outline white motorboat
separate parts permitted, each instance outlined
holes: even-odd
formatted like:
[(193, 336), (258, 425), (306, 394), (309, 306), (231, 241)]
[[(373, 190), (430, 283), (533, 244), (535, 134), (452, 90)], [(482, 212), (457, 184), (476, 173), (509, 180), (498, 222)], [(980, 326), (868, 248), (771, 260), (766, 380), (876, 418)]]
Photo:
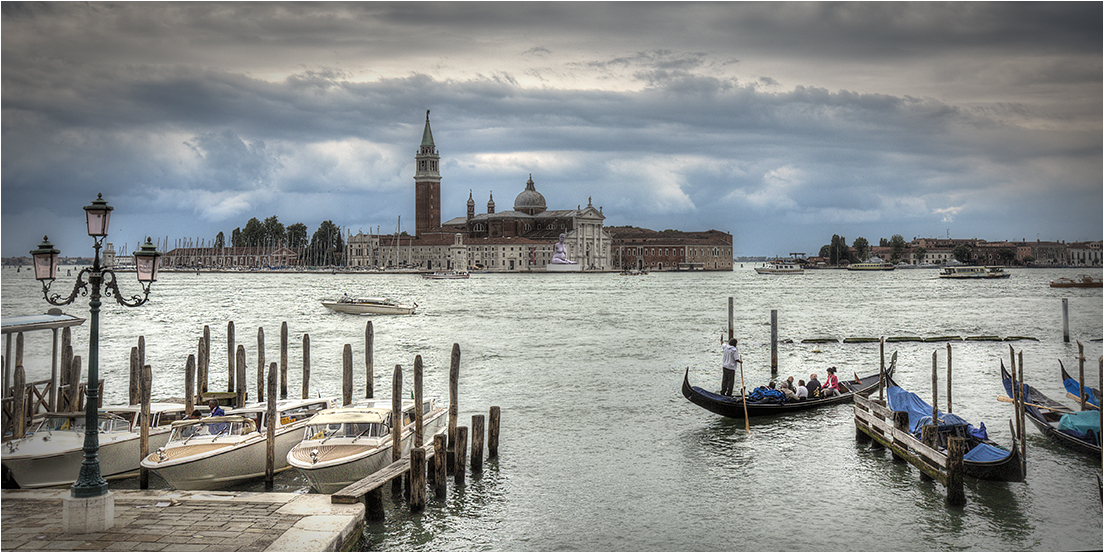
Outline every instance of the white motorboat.
[(939, 278), (972, 280), (973, 279), (997, 279), (1008, 278), (1012, 276), (1001, 267), (991, 266), (949, 266), (942, 269), (939, 274)]
[(470, 274), (466, 272), (450, 271), (446, 272), (423, 273), (422, 276), (425, 279), (435, 280), (456, 279), (468, 279)]
[[(307, 423), (303, 438), (287, 455), (287, 461), (309, 480), (313, 489), (323, 493), (332, 494), (392, 463), (392, 424), (391, 399), (382, 400), (365, 400), (355, 405), (320, 412)], [(447, 409), (437, 406), (435, 400), (423, 400), (423, 440), (429, 443), (433, 434), (447, 430)], [(414, 401), (407, 399), (402, 402), (402, 418), (401, 449), (403, 456), (408, 454), (414, 440)]]
[[(35, 488), (70, 485), (77, 479), (84, 456), (83, 450), (86, 424), (84, 412), (49, 413), (23, 438), (3, 443), (2, 462), (19, 488)], [(101, 475), (104, 479), (111, 480), (131, 476), (138, 471), (141, 458), (140, 443), (140, 405), (105, 408), (98, 413), (98, 453)], [(151, 403), (150, 410), (152, 424), (149, 431), (149, 449), (153, 450), (164, 445), (169, 437), (172, 422), (186, 418), (185, 405), (176, 403)]]
[(755, 271), (759, 274), (777, 275), (798, 274), (804, 274), (804, 269), (802, 266), (792, 262), (774, 261), (769, 263), (764, 267), (755, 267)]
[(891, 271), (896, 269), (896, 266), (890, 263), (875, 257), (863, 262), (857, 263), (853, 263), (848, 266), (848, 271)]
[(334, 311), (351, 314), (413, 314), (418, 304), (408, 305), (402, 304), (386, 298), (353, 298), (346, 295), (336, 301), (323, 301), (322, 305)]
[[(247, 480), (264, 476), (267, 454), (266, 403), (254, 403), (245, 407), (231, 410), (226, 415), (173, 423), (171, 435), (165, 445), (142, 460), (141, 466), (152, 470), (177, 490), (206, 490), (230, 487)], [(275, 454), (274, 471), (279, 472), (288, 468), (286, 461), (287, 452), (302, 438), (302, 429), (315, 413), (331, 407), (337, 401), (332, 398), (281, 400), (277, 402), (278, 419), (275, 423)]]

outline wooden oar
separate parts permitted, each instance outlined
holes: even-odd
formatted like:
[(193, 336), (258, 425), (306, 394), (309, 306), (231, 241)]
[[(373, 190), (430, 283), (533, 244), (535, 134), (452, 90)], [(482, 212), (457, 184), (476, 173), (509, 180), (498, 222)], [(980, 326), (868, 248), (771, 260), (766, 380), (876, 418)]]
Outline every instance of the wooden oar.
[[(1085, 410), (1099, 410), (1099, 407), (1091, 403), (1086, 400), (1085, 405)], [(1072, 399), (1079, 402), (1082, 400), (1077, 395), (1067, 392), (1066, 394), (1068, 398)]]
[(742, 403), (744, 411), (745, 425), (745, 431), (749, 433), (750, 431), (750, 425), (747, 408), (747, 398), (742, 367), (742, 360), (737, 362), (740, 367), (741, 381)]
[[(1071, 413), (1075, 412), (1070, 409), (1063, 407), (1058, 408), (1045, 406), (1031, 403), (1026, 403), (1026, 401), (1023, 405), (1037, 408), (1038, 409), (1044, 409), (1057, 412), (1067, 413)], [(997, 401), (1008, 403), (1016, 403), (1013, 399), (1003, 395), (997, 397)]]

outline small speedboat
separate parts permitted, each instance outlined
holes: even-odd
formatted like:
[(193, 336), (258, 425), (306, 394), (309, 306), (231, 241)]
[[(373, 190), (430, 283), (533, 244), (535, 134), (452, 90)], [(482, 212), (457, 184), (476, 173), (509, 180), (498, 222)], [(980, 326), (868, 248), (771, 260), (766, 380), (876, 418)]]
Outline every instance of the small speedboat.
[(402, 304), (386, 298), (367, 297), (363, 298), (354, 298), (346, 295), (336, 301), (323, 301), (322, 305), (334, 311), (351, 314), (413, 314), (418, 304), (408, 305)]
[(445, 272), (423, 273), (422, 276), (424, 279), (435, 280), (460, 279), (468, 279), (470, 274), (466, 272), (450, 271), (449, 272)]
[[(390, 399), (362, 400), (354, 405), (322, 411), (307, 422), (302, 440), (287, 453), (287, 463), (295, 468), (309, 480), (313, 489), (321, 493), (332, 494), (359, 480), (372, 474), (391, 463), (393, 446), (392, 433), (395, 420), (392, 414)], [(423, 400), (423, 440), (427, 442), (431, 436), (447, 429), (447, 409), (437, 406), (435, 399)], [(401, 452), (408, 455), (414, 441), (415, 425), (414, 400), (407, 399), (402, 402)]]
[[(85, 425), (85, 412), (49, 412), (22, 438), (5, 442), (2, 448), (2, 462), (19, 488), (35, 488), (70, 485), (77, 479), (84, 456)], [(140, 441), (140, 405), (105, 408), (98, 413), (98, 453), (101, 476), (109, 481), (130, 476), (138, 471), (141, 458)], [(150, 410), (152, 423), (149, 432), (149, 448), (153, 450), (164, 445), (169, 437), (171, 423), (186, 416), (184, 404), (174, 403), (151, 403)]]
[(1099, 288), (1104, 287), (1104, 280), (1090, 275), (1079, 275), (1075, 278), (1063, 277), (1059, 278), (1050, 282), (1050, 287), (1061, 288)]
[[(154, 471), (176, 490), (205, 490), (231, 487), (244, 481), (265, 476), (267, 451), (267, 403), (255, 403), (242, 408), (234, 409), (221, 416), (184, 420), (173, 423), (172, 432), (166, 444), (142, 460), (141, 466)], [(277, 402), (277, 419), (275, 423), (275, 454), (274, 471), (279, 472), (289, 468), (286, 461), (287, 452), (302, 438), (302, 430), (314, 413), (333, 407), (336, 398), (281, 400)]]

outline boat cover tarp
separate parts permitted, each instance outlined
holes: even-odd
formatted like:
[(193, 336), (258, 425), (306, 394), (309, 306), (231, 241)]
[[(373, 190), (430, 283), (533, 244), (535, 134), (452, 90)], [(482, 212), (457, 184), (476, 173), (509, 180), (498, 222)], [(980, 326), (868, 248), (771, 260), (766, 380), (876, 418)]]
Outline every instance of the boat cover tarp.
[(1084, 411), (1080, 412), (1063, 414), (1060, 419), (1058, 428), (1063, 431), (1084, 438), (1088, 436), (1090, 431), (1095, 435), (1099, 435), (1101, 428), (1099, 419), (1100, 415), (1098, 411)]
[(1010, 451), (984, 443), (980, 443), (965, 454), (963, 458), (967, 461), (983, 463), (984, 462), (997, 462), (1005, 460), (1011, 453)]
[[(1077, 379), (1070, 378), (1064, 379), (1064, 385), (1067, 392), (1073, 396), (1080, 397), (1080, 385)], [(1091, 387), (1086, 387), (1085, 392), (1088, 397), (1088, 402), (1100, 408), (1100, 399)]]
[[(886, 387), (888, 406), (892, 411), (904, 411), (909, 413), (909, 432), (919, 437), (923, 426), (932, 423), (932, 407), (918, 396), (897, 386)], [(981, 439), (988, 439), (983, 422), (979, 428), (975, 428), (962, 418), (952, 414), (946, 414), (939, 411), (939, 428), (948, 428), (956, 426), (965, 426), (970, 434)]]

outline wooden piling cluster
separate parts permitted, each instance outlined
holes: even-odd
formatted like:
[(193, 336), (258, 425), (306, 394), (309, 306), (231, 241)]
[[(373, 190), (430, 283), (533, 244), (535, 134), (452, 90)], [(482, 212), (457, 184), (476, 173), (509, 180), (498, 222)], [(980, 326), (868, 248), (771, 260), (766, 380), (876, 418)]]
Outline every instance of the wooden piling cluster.
[[(458, 386), (460, 355), (459, 344), (453, 344), (449, 378), (450, 401), (449, 406), (449, 425), (445, 432), (435, 434), (428, 444), (422, 438), (422, 361), (419, 355), (414, 361), (415, 441), (408, 456), (402, 457), (397, 434), (403, 425), (395, 424), (392, 429), (396, 432), (391, 464), (333, 494), (330, 502), (344, 504), (364, 501), (368, 520), (383, 520), (382, 489), (390, 482), (393, 495), (407, 497), (411, 511), (416, 512), (425, 508), (428, 488), (433, 488), (435, 500), (442, 501), (447, 498), (447, 475), (453, 475), (456, 486), (464, 486), (467, 470), (469, 427), (457, 425), (458, 405)], [(482, 472), (484, 443), (488, 444), (488, 458), (497, 458), (501, 411), (498, 406), (491, 406), (489, 413), (489, 426), (484, 415), (472, 415), (471, 454), (470, 470), (473, 475)], [(393, 413), (401, 412), (402, 367), (395, 365), (392, 389)], [(484, 441), (484, 426), (489, 428)]]
[[(967, 450), (967, 444), (964, 438), (953, 436), (949, 437), (947, 450), (943, 452), (936, 449), (938, 399), (937, 352), (933, 352), (932, 382), (933, 386), (933, 424), (922, 426), (919, 440), (908, 431), (908, 413), (891, 411), (885, 401), (856, 395), (854, 399), (854, 420), (856, 427), (856, 439), (862, 442), (872, 441), (877, 447), (890, 449), (894, 462), (908, 462), (920, 470), (922, 479), (931, 479), (943, 484), (947, 492), (946, 503), (950, 506), (960, 506), (966, 503), (963, 481), (964, 473), (963, 457)], [(948, 369), (947, 387), (951, 389), (951, 375)], [(948, 412), (950, 412), (950, 394), (948, 390)], [(950, 348), (948, 344), (948, 366), (950, 363)]]

